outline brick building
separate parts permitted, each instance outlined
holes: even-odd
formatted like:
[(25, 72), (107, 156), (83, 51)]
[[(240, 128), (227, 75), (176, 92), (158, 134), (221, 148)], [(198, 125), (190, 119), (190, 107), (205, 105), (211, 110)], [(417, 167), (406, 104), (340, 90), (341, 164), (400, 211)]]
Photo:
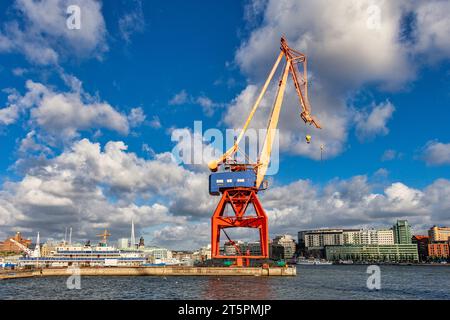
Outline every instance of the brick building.
[(449, 245), (448, 241), (447, 243), (442, 242), (440, 243), (429, 243), (428, 246), (428, 254), (429, 258), (434, 259), (438, 259), (442, 258), (445, 259), (449, 258)]
[(22, 238), (21, 233), (17, 232), (14, 237), (11, 237), (2, 242), (0, 242), (0, 252), (8, 252), (21, 253), (22, 251), (15, 243), (10, 240), (11, 238), (29, 248), (31, 244), (31, 240)]

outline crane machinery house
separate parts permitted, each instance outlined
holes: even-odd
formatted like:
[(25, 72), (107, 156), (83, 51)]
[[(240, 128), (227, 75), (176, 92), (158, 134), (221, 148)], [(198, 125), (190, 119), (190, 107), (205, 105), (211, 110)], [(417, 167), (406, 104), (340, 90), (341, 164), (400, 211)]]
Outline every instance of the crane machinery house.
[(256, 172), (251, 169), (240, 171), (228, 171), (220, 172), (213, 174), (209, 176), (209, 193), (212, 195), (220, 195), (221, 192), (227, 189), (239, 187), (243, 187), (254, 188), (256, 183)]

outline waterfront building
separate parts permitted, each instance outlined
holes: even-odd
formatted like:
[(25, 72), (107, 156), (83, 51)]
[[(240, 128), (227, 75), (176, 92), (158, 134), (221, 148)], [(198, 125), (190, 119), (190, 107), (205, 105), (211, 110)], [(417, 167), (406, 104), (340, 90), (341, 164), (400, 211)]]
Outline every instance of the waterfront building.
[(54, 240), (49, 240), (41, 246), (41, 256), (49, 256), (53, 254), (58, 246), (58, 242), (57, 244)]
[(143, 236), (141, 236), (139, 241), (138, 248), (141, 249), (145, 248), (145, 242)]
[(295, 242), (290, 235), (284, 235), (280, 236), (277, 236), (273, 241), (271, 244), (271, 255), (270, 257), (275, 260), (286, 259), (291, 259), (294, 257), (296, 250), (296, 244)]
[(366, 229), (360, 231), (360, 235), (359, 242), (355, 243), (358, 244), (369, 244), (367, 245), (374, 244), (378, 244), (377, 231), (378, 230), (372, 229)]
[(244, 249), (246, 253), (247, 252), (253, 256), (260, 256), (261, 254), (261, 246), (259, 241), (255, 241), (257, 242), (250, 242), (246, 243), (246, 245)]
[(230, 241), (226, 241), (224, 244), (224, 255), (230, 256), (237, 255), (237, 251), (235, 245)]
[(151, 264), (160, 265), (180, 265), (181, 261), (174, 257), (172, 251), (165, 248), (159, 248), (153, 247), (150, 252), (148, 249), (146, 249), (144, 255), (147, 259), (147, 263)]
[(325, 252), (324, 248), (328, 245), (343, 245), (347, 241), (354, 241), (354, 237), (356, 237), (356, 232), (359, 232), (361, 230), (348, 230), (349, 232), (345, 235), (343, 229), (318, 229), (314, 230), (307, 230), (298, 232), (298, 237), (299, 255), (308, 257), (323, 258), (325, 257)]
[(317, 230), (299, 231), (299, 245), (303, 246), (309, 250), (322, 249), (328, 245), (341, 245), (364, 244), (368, 245), (371, 244), (390, 245), (394, 244), (394, 231), (391, 229), (383, 229), (379, 230), (371, 229), (321, 229)]
[(383, 229), (379, 230), (371, 229), (359, 229), (361, 230), (350, 229), (344, 230), (343, 231), (344, 244), (365, 244), (367, 245), (372, 244), (389, 245), (394, 244), (394, 234), (392, 229)]
[[(237, 255), (237, 250), (236, 246), (239, 248), (240, 252), (244, 255), (248, 254), (254, 256), (260, 256), (261, 254), (261, 247), (259, 241), (252, 242), (248, 242), (238, 241), (234, 242), (234, 246), (230, 241), (226, 241), (222, 247), (220, 247), (220, 254), (223, 255), (228, 255), (230, 256)], [(269, 244), (269, 252), (270, 250), (270, 242)]]
[(223, 253), (228, 256), (238, 255), (238, 251), (237, 249), (238, 247), (240, 252), (241, 250), (241, 254), (246, 254), (243, 251), (245, 245), (244, 242), (240, 241), (226, 241), (224, 244)]
[(23, 245), (27, 248), (31, 246), (31, 239), (24, 239), (19, 231), (14, 236), (7, 239), (3, 242), (0, 242), (0, 252), (20, 253), (23, 251), (10, 239), (12, 239)]
[(411, 229), (409, 225), (407, 220), (397, 220), (396, 224), (393, 227), (394, 235), (394, 239), (396, 244), (411, 244), (412, 242), (412, 238)]
[(196, 264), (195, 263), (203, 261), (202, 258), (202, 257), (199, 250), (198, 251), (194, 251), (192, 255), (192, 264)]
[(309, 250), (318, 249), (323, 249), (327, 245), (340, 245), (344, 244), (343, 229), (319, 229), (317, 230), (311, 230), (301, 231), (298, 233), (298, 237), (299, 243), (303, 243), (305, 247)]
[(430, 238), (430, 242), (434, 242), (449, 241), (450, 239), (450, 227), (443, 227), (433, 226), (428, 232)]
[(187, 260), (192, 260), (192, 255), (194, 254), (190, 251), (173, 251), (172, 253), (172, 257), (180, 261)]
[(441, 242), (439, 243), (429, 243), (428, 246), (428, 257), (431, 259), (446, 259), (450, 257), (449, 252), (449, 243)]
[(404, 239), (410, 232), (409, 226), (406, 221), (397, 221), (397, 228), (387, 229), (337, 229), (339, 228), (329, 229), (306, 230), (298, 232), (299, 246), (299, 251), (300, 255), (319, 258), (323, 258), (326, 256), (325, 249), (328, 246), (356, 245), (394, 245), (396, 237), (395, 234), (396, 230), (399, 236), (405, 244), (411, 244), (411, 238), (409, 242)]
[(380, 229), (382, 230), (377, 230), (376, 235), (377, 240), (376, 244), (381, 245), (393, 245), (395, 244), (394, 233), (393, 229)]
[(173, 260), (178, 262), (183, 265), (192, 266), (197, 258), (196, 257), (196, 253), (189, 251), (173, 251), (172, 254)]
[(416, 245), (417, 243), (419, 260), (422, 261), (427, 261), (428, 259), (428, 250), (429, 238), (428, 236), (420, 235), (414, 235), (412, 238), (412, 243)]
[(348, 229), (343, 231), (343, 244), (356, 244), (360, 243), (361, 234), (362, 230), (360, 229)]
[(119, 239), (118, 240), (118, 246), (117, 244), (118, 249), (125, 249), (129, 248), (129, 239), (127, 238), (121, 238)]
[(357, 262), (416, 262), (420, 259), (418, 257), (417, 245), (413, 244), (396, 244), (392, 245), (353, 245), (331, 246), (326, 246), (325, 249), (326, 259), (331, 261), (350, 260)]
[(208, 245), (201, 248), (200, 247), (199, 253), (200, 257), (200, 261), (210, 260), (211, 258), (211, 244), (208, 244)]
[(173, 257), (172, 251), (166, 248), (154, 247), (149, 247), (143, 249), (144, 254), (149, 258), (155, 259), (164, 260), (172, 259)]

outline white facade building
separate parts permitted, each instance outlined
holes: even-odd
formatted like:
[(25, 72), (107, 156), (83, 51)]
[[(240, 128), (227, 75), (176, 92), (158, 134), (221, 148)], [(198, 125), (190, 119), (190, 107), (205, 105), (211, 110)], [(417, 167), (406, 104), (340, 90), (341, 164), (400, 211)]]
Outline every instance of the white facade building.
[(383, 229), (379, 230), (371, 229), (365, 229), (363, 230), (344, 230), (343, 232), (344, 240), (344, 244), (353, 245), (394, 245), (394, 234), (392, 229)]
[(315, 230), (303, 231), (299, 232), (299, 241), (304, 241), (305, 247), (310, 248), (316, 248), (318, 249), (328, 245), (340, 245), (344, 244), (343, 229), (319, 229)]
[(379, 230), (373, 229), (320, 229), (316, 230), (299, 231), (299, 243), (303, 242), (305, 247), (309, 249), (322, 249), (326, 246), (347, 245), (394, 245), (394, 233), (392, 229), (383, 229)]
[(296, 244), (294, 240), (291, 235), (283, 235), (281, 236), (277, 236), (272, 242), (270, 246), (270, 257), (277, 260), (280, 259), (290, 259), (295, 255), (296, 249)]
[(344, 230), (343, 232), (343, 236), (344, 244), (346, 245), (355, 244), (359, 243), (362, 230), (358, 229), (359, 230), (355, 229), (356, 230)]
[(171, 260), (173, 256), (172, 255), (172, 251), (168, 249), (164, 248), (154, 247), (151, 247), (143, 249), (144, 254), (146, 255), (149, 260), (160, 260), (164, 262), (164, 261)]
[(383, 230), (377, 230), (377, 234), (378, 242), (379, 245), (393, 245), (395, 242), (394, 237), (394, 233), (392, 229), (387, 229)]
[(209, 260), (210, 260), (212, 255), (211, 252), (211, 244), (208, 244), (207, 246), (200, 248), (199, 253), (202, 259)]
[(359, 242), (359, 243), (356, 244), (366, 244), (364, 245), (378, 244), (378, 241), (377, 230), (373, 229), (367, 229), (365, 230), (361, 230)]

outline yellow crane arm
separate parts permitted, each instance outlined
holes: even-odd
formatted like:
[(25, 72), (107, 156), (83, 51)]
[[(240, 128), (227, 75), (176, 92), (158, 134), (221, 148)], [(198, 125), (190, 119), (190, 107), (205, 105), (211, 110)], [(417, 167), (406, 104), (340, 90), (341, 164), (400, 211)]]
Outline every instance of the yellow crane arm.
[(226, 161), (227, 157), (228, 158), (236, 152), (237, 152), (238, 146), (246, 131), (256, 111), (259, 106), (262, 99), (273, 77), (284, 54), (283, 51), (281, 51), (262, 89), (256, 101), (253, 106), (251, 111), (240, 133), (233, 146), (224, 153), (221, 157), (216, 160), (213, 160), (208, 163), (208, 166), (211, 171), (217, 171), (218, 165)]
[(279, 119), (279, 116), (282, 104), (286, 86), (287, 79), (289, 71), (291, 65), (291, 61), (287, 60), (285, 68), (279, 86), (276, 98), (272, 112), (267, 130), (265, 139), (258, 164), (256, 183), (256, 188), (260, 188), (259, 187), (264, 179), (270, 160), (271, 153), (274, 139)]

